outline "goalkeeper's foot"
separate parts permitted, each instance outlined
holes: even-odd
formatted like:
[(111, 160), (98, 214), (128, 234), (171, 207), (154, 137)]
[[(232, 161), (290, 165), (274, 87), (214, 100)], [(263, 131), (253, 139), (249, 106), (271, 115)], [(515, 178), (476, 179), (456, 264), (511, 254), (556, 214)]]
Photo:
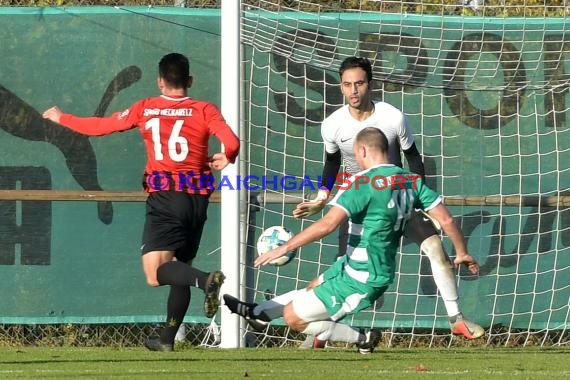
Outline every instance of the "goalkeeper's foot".
[(453, 316), (454, 321), (450, 320), (451, 331), (455, 335), (460, 335), (464, 336), (468, 340), (476, 339), (483, 336), (485, 334), (485, 330), (477, 324), (463, 317), (464, 315), (460, 314), (454, 317)]
[(255, 316), (253, 312), (254, 308), (258, 305), (255, 303), (250, 303), (244, 302), (228, 294), (224, 294), (223, 297), (225, 305), (229, 308), (232, 313), (237, 314), (245, 319), (250, 326), (256, 331), (263, 331), (269, 324), (270, 320), (264, 320), (262, 316)]
[(318, 338), (313, 335), (307, 335), (304, 341), (303, 341), (299, 347), (299, 349), (303, 350), (310, 349), (322, 349), (326, 347), (326, 341), (320, 340)]
[(209, 274), (205, 287), (205, 295), (204, 308), (205, 314), (208, 318), (212, 318), (216, 313), (218, 309), (220, 304), (219, 295), (220, 289), (225, 279), (225, 275), (220, 271), (214, 271)]

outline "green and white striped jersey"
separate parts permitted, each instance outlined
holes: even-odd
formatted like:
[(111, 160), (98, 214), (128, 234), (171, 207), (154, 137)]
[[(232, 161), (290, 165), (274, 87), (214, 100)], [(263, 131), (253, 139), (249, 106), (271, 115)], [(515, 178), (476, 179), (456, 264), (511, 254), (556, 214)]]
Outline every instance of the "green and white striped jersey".
[(349, 217), (349, 237), (345, 270), (350, 277), (360, 282), (373, 286), (384, 286), (392, 282), (395, 269), (395, 257), (402, 233), (413, 209), (430, 210), (443, 200), (438, 194), (425, 185), (421, 177), (392, 164), (382, 164), (356, 174), (339, 185), (341, 189), (329, 204), (343, 209)]

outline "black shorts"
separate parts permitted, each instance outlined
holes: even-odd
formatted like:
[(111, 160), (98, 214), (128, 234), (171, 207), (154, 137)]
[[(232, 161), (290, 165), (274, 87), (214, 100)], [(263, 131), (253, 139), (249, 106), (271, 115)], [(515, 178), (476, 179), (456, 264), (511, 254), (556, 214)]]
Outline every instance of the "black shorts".
[(407, 223), (404, 233), (405, 236), (420, 246), (424, 240), (431, 236), (435, 235), (439, 235), (439, 233), (431, 220), (427, 217), (420, 211), (413, 209), (410, 218)]
[(196, 256), (200, 242), (204, 225), (207, 219), (207, 211), (209, 200), (209, 195), (189, 194), (184, 192), (168, 191), (151, 192), (146, 202), (146, 215), (143, 233), (141, 250), (143, 254), (153, 251), (174, 251), (177, 259), (183, 262), (188, 262)]

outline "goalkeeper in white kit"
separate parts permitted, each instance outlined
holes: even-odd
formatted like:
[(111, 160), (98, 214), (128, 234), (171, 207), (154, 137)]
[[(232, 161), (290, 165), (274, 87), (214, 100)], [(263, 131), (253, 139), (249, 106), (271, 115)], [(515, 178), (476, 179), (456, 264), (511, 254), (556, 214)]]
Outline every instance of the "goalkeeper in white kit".
[[(321, 212), (328, 200), (340, 170), (341, 160), (344, 160), (345, 178), (360, 171), (353, 150), (354, 139), (358, 132), (367, 127), (379, 128), (388, 139), (388, 153), (390, 162), (402, 168), (401, 151), (403, 152), (411, 172), (425, 176), (422, 158), (415, 144), (414, 138), (407, 125), (405, 116), (400, 110), (385, 102), (376, 102), (371, 100), (372, 66), (367, 58), (348, 57), (342, 63), (339, 69), (341, 91), (345, 99), (345, 105), (334, 112), (322, 122), (321, 132), (325, 147), (326, 160), (322, 175), (321, 187), (316, 198), (299, 204), (292, 213), (297, 218), (304, 218)], [(463, 317), (458, 302), (458, 293), (452, 263), (443, 248), (439, 233), (439, 227), (423, 212), (416, 210), (408, 222), (404, 235), (419, 245), (421, 250), (429, 259), (434, 280), (445, 304), (450, 323), (451, 331), (468, 339), (475, 339), (484, 335), (484, 328)], [(339, 251), (336, 258), (346, 254), (347, 240), (349, 235), (347, 221), (339, 227)], [(324, 342), (320, 341), (317, 336), (312, 344), (315, 348), (324, 346)], [(456, 266), (460, 263), (455, 259)]]
[[(294, 290), (258, 305), (244, 302), (228, 294), (224, 295), (225, 304), (231, 311), (243, 317), (249, 322), (256, 320), (269, 322), (278, 316), (283, 316), (285, 323), (293, 330), (316, 336), (320, 340), (328, 340), (355, 343), (360, 353), (367, 354), (372, 353), (382, 337), (377, 329), (360, 329), (340, 322), (349, 316), (372, 307), (374, 303), (387, 289), (394, 279), (397, 253), (401, 237), (414, 208), (420, 208), (436, 219), (453, 244), (457, 254), (456, 263), (465, 265), (472, 274), (478, 274), (479, 265), (468, 253), (463, 234), (437, 193), (426, 186), (420, 176), (391, 164), (388, 155), (388, 143), (386, 137), (378, 128), (368, 127), (358, 133), (354, 139), (354, 149), (359, 166), (364, 169), (351, 177), (346, 188), (339, 191), (331, 202), (331, 208), (323, 217), (300, 232), (282, 245), (262, 255), (255, 260), (255, 266), (266, 265), (294, 250), (326, 236), (348, 220), (351, 229), (346, 253), (305, 289)], [(277, 306), (281, 307), (281, 315), (276, 314)], [(275, 302), (275, 298), (280, 298), (281, 304)]]

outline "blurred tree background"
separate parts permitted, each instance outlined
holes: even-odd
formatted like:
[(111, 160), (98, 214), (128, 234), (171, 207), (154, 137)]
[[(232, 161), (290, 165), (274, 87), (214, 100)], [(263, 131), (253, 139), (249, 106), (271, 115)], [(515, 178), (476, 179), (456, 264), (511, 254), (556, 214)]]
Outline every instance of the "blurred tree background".
[[(290, 10), (314, 12), (361, 11), (442, 15), (484, 16), (489, 17), (565, 17), (570, 14), (570, 1), (566, 0), (422, 0), (418, 1), (400, 0), (316, 0), (309, 1), (288, 0), (242, 0), (243, 4), (248, 4), (274, 11), (285, 11)], [(192, 8), (219, 8), (222, 0), (0, 0), (0, 6), (38, 7), (59, 6), (178, 6)]]

